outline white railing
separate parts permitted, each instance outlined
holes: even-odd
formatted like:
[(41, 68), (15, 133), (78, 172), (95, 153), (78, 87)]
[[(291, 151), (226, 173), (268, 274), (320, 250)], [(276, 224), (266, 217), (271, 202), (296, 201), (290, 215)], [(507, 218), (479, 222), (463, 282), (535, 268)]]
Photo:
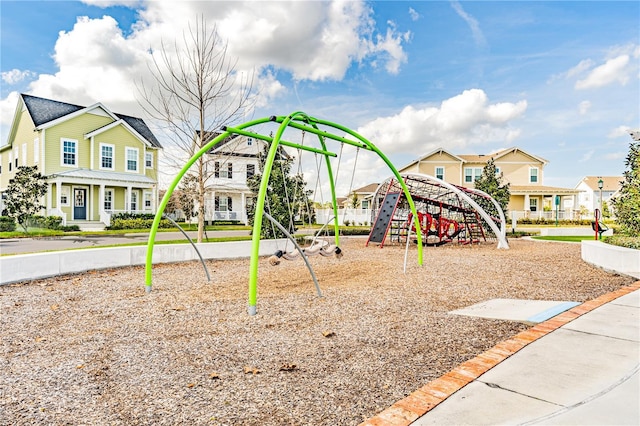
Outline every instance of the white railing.
[(100, 215), (100, 222), (102, 222), (106, 227), (110, 226), (111, 221), (111, 217), (112, 213), (108, 211), (101, 211), (99, 217)]
[[(508, 215), (510, 219), (513, 219), (515, 214), (515, 220), (528, 219), (537, 219), (556, 220), (556, 210), (546, 211), (509, 211)], [(566, 220), (582, 220), (580, 219), (590, 220), (594, 220), (593, 212), (582, 213), (578, 210), (566, 209), (568, 210), (557, 210), (557, 218), (559, 221)]]
[[(371, 225), (372, 220), (371, 213), (371, 209), (342, 208), (338, 210), (338, 219), (340, 226), (347, 222), (352, 225)], [(316, 224), (324, 224), (332, 220), (334, 214), (333, 209), (315, 209), (316, 217)]]

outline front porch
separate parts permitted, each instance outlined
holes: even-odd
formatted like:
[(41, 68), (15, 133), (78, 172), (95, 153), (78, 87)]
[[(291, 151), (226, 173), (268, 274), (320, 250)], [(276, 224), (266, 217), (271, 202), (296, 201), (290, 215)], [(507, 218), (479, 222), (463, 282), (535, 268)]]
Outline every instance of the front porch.
[(62, 217), (62, 225), (81, 224), (90, 228), (95, 228), (94, 223), (101, 223), (103, 228), (111, 224), (111, 216), (117, 212), (154, 214), (157, 208), (157, 189), (155, 181), (145, 176), (116, 173), (110, 173), (79, 169), (50, 176), (48, 180), (48, 189), (46, 197), (47, 214)]

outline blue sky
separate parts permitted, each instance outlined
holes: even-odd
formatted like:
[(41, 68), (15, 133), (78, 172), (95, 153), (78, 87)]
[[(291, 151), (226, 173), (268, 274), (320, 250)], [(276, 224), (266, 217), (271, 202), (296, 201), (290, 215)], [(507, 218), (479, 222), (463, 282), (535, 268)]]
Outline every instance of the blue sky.
[[(503, 2), (413, 1), (375, 2), (222, 2), (89, 0), (85, 1), (0, 1), (1, 32), (0, 50), (2, 138), (4, 144), (19, 92), (84, 105), (101, 102), (116, 112), (144, 116), (137, 102), (132, 76), (145, 78), (149, 49), (157, 50), (161, 39), (174, 40), (199, 13), (217, 25), (240, 69), (255, 70), (261, 93), (255, 117), (299, 111), (348, 126), (362, 133), (385, 152), (400, 167), (440, 146), (456, 154), (484, 154), (515, 146), (549, 160), (544, 176), (545, 186), (574, 187), (584, 175), (622, 175), (630, 141), (629, 130), (640, 128), (640, 1)], [(360, 158), (354, 186), (382, 180), (389, 174), (376, 158)]]

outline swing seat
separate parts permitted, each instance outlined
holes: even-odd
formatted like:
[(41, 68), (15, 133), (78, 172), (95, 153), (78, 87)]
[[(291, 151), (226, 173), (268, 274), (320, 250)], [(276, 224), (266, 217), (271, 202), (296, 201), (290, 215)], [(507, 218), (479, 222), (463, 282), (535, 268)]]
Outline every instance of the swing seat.
[(284, 252), (282, 250), (278, 250), (269, 258), (269, 262), (272, 266), (276, 266), (280, 264), (280, 259), (284, 256)]

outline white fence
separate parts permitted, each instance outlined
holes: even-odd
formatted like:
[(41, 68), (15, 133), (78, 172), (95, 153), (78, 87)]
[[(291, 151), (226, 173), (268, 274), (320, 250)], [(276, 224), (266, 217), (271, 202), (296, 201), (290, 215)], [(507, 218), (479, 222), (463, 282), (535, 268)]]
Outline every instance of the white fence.
[[(372, 213), (371, 209), (342, 208), (338, 210), (338, 220), (340, 225), (347, 223), (354, 225), (372, 225)], [(334, 216), (333, 209), (316, 209), (316, 224), (324, 224), (330, 221)]]

